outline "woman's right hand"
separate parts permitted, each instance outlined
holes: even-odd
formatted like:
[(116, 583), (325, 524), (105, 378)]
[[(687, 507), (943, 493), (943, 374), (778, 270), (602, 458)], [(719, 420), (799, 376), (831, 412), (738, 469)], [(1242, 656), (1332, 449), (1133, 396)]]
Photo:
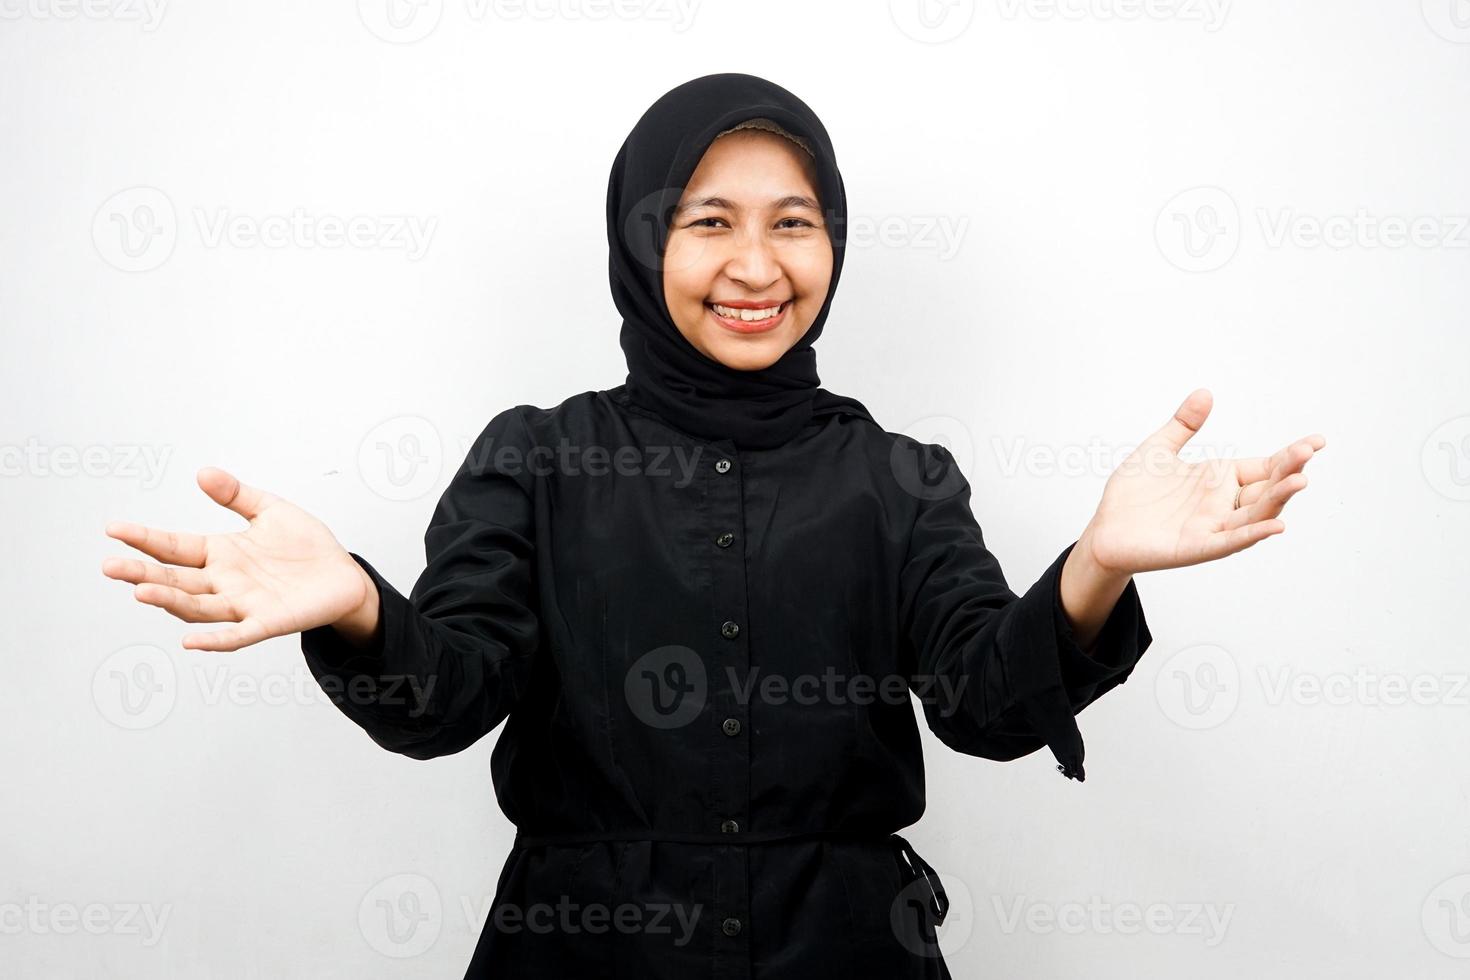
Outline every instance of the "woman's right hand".
[(201, 535), (161, 530), (127, 522), (111, 522), (105, 533), (169, 565), (116, 556), (105, 559), (101, 569), (106, 576), (135, 584), (135, 599), (164, 609), (186, 623), (229, 622), (234, 625), (219, 630), (186, 634), (182, 641), (183, 648), (230, 652), (275, 636), (286, 635), (325, 625), (334, 625), (358, 645), (370, 638), (378, 627), (377, 589), (373, 581), (321, 521), (281, 497), (242, 483), (221, 468), (205, 467), (195, 476), (199, 485), (214, 501), (247, 519), (249, 526), (238, 532)]

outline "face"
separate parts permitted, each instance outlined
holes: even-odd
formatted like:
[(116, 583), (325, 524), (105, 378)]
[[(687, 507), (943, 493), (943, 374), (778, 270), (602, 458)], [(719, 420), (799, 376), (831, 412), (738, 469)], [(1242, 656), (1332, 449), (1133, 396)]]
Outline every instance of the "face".
[(663, 273), (664, 294), (670, 314), (682, 335), (704, 355), (737, 370), (757, 370), (771, 365), (802, 338), (821, 310), (831, 281), (834, 256), (817, 196), (815, 167), (804, 151), (782, 136), (757, 130), (739, 130), (714, 140), (687, 184), (672, 220)]

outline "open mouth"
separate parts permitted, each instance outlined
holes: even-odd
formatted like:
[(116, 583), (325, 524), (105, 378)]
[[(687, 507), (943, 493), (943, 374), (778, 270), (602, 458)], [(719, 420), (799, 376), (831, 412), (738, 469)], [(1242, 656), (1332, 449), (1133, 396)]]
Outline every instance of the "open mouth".
[(716, 303), (705, 302), (706, 308), (719, 324), (730, 330), (742, 333), (751, 333), (762, 332), (772, 329), (783, 322), (793, 301), (788, 300), (776, 305), (755, 308), (731, 307)]

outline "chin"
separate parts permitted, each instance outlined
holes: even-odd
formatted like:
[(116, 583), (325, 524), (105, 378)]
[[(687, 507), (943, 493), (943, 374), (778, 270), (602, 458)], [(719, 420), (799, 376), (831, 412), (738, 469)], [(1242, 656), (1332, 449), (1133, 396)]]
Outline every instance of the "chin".
[(716, 360), (728, 367), (736, 370), (751, 371), (758, 370), (771, 366), (789, 349), (790, 345), (780, 341), (758, 344), (718, 344), (710, 348)]

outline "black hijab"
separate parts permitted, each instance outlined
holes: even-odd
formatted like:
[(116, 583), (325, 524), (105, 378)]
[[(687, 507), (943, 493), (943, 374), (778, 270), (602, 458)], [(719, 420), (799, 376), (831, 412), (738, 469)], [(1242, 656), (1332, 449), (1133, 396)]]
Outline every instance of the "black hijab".
[[(623, 318), (620, 341), (628, 365), (627, 390), (632, 403), (656, 414), (675, 427), (704, 439), (730, 438), (740, 448), (768, 448), (784, 444), (811, 420), (835, 413), (873, 420), (861, 402), (820, 389), (813, 343), (822, 331), (842, 269), (847, 215), (844, 186), (826, 129), (812, 110), (792, 93), (763, 78), (739, 72), (699, 76), (667, 92), (643, 114), (617, 153), (610, 176), (607, 201), (610, 279), (614, 301)], [(817, 190), (834, 253), (831, 281), (823, 306), (804, 336), (769, 367), (752, 371), (732, 369), (700, 352), (680, 333), (665, 305), (662, 264), (672, 213), (701, 158), (717, 135), (751, 118), (768, 118), (810, 145), (819, 179)]]

